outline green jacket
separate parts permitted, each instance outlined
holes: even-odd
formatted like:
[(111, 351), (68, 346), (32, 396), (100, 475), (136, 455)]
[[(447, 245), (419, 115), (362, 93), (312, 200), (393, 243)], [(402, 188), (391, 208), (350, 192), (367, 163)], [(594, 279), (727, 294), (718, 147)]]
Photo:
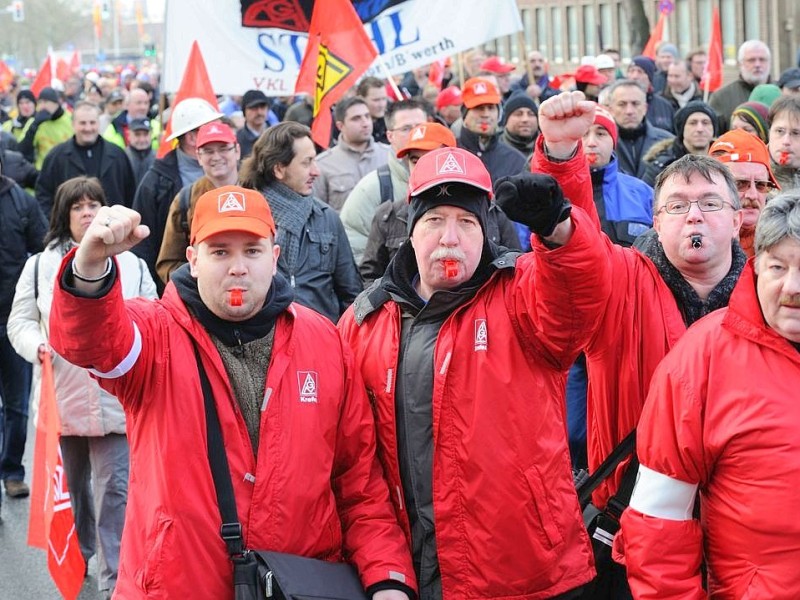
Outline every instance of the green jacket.
[(72, 117), (68, 112), (65, 111), (58, 119), (43, 122), (39, 125), (33, 140), (35, 159), (35, 167), (39, 170), (41, 170), (44, 159), (50, 150), (57, 145), (66, 141), (73, 136)]
[[(102, 134), (103, 138), (124, 150), (126, 146), (122, 130), (117, 128), (118, 123), (116, 118), (115, 120), (111, 122)], [(157, 151), (159, 146), (161, 130), (160, 122), (156, 119), (150, 119), (151, 131), (152, 148)]]

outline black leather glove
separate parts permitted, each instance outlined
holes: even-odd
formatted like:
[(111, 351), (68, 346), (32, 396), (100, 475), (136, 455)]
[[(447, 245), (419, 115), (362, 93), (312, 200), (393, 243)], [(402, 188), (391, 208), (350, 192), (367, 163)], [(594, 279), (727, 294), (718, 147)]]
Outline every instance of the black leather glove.
[(564, 197), (560, 185), (552, 176), (540, 174), (522, 173), (522, 174), (500, 178), (495, 185), (496, 202), (510, 219), (528, 226), (533, 232), (542, 237), (550, 236), (558, 224), (569, 217), (572, 206)]

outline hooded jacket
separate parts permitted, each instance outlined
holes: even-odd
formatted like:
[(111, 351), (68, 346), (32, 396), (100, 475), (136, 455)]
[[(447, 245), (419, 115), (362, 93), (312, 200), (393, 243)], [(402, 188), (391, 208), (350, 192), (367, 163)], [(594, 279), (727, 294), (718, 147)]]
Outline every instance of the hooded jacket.
[[(174, 282), (168, 285), (162, 301), (123, 301), (116, 277), (100, 298), (86, 298), (71, 294), (67, 272), (74, 254), (64, 259), (56, 284), (51, 317), (51, 343), (57, 352), (75, 364), (92, 368), (102, 387), (119, 398), (126, 412), (131, 453), (131, 476), (116, 595), (125, 598), (182, 598), (192, 589), (205, 598), (233, 598), (233, 569), (220, 533), (221, 520), (207, 455), (205, 410), (194, 352), (195, 346), (207, 372), (218, 413), (244, 542), (247, 548), (274, 550), (334, 561), (347, 559), (357, 567), (365, 588), (389, 579), (416, 587), (412, 569), (375, 454), (375, 435), (371, 412), (351, 355), (328, 320), (296, 303), (277, 314), (260, 423), (260, 440), (257, 458), (221, 358), (209, 334), (179, 294)], [(289, 294), (286, 281), (281, 278), (281, 297)]]
[[(641, 466), (636, 490), (629, 509), (622, 515), (622, 532), (614, 546), (624, 551), (629, 583), (636, 599), (681, 599), (800, 598), (800, 524), (796, 515), (798, 474), (800, 470), (800, 406), (797, 401), (797, 390), (800, 385), (800, 351), (765, 323), (756, 292), (756, 280), (752, 259), (742, 274), (728, 305), (696, 323), (662, 362), (654, 376), (638, 430), (637, 445)], [(692, 518), (692, 507), (697, 489), (700, 493), (702, 522)], [(704, 590), (700, 567), (704, 557), (708, 572), (708, 592)]]
[[(599, 317), (611, 284), (595, 224), (577, 207), (572, 212), (575, 229), (569, 243), (550, 251), (533, 238), (534, 251), (522, 256), (484, 253), (480, 269), (486, 279), (478, 288), (459, 298), (463, 291), (436, 292), (428, 304), (457, 299), (430, 337), (421, 300), (408, 290), (416, 263), (410, 246), (400, 250), (392, 262), (405, 261), (406, 276), (389, 285), (382, 278), (365, 291), (338, 324), (361, 372), (377, 419), (379, 455), (388, 478), (395, 509), (412, 547), (419, 543), (412, 526), (409, 504), (420, 499), (406, 496), (408, 488), (430, 489), (442, 598), (463, 598), (532, 600), (557, 596), (588, 582), (593, 576), (592, 561), (571, 478), (563, 408), (565, 373)], [(420, 444), (416, 428), (407, 431), (417, 442), (399, 440), (398, 386), (422, 387), (429, 381), (425, 397), (415, 393), (409, 396), (430, 415), (432, 457), (422, 476), (413, 481), (401, 449)], [(419, 353), (423, 343), (433, 359), (420, 375), (397, 369)], [(405, 317), (410, 309), (415, 316), (410, 324)]]

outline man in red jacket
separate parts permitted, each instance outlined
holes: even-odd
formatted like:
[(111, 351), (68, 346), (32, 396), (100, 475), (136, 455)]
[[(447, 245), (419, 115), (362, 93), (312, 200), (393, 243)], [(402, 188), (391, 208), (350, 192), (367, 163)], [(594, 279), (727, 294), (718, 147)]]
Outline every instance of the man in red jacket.
[[(794, 190), (772, 198), (763, 209), (756, 228), (755, 260), (748, 262), (727, 306), (693, 325), (661, 363), (653, 378), (639, 426), (638, 453), (641, 462), (636, 485), (615, 548), (623, 546), (630, 584), (636, 599), (800, 598), (800, 523), (797, 518), (797, 488), (800, 469), (800, 406), (797, 391), (800, 386), (800, 193)], [(699, 489), (702, 521), (693, 518), (693, 507)], [(705, 557), (709, 579), (705, 591), (700, 566)]]
[[(462, 148), (440, 148), (420, 157), (409, 179), (409, 240), (398, 249), (384, 276), (363, 292), (340, 320), (341, 332), (353, 349), (377, 418), (379, 455), (390, 483), (391, 497), (411, 547), (422, 598), (427, 600), (575, 598), (593, 577), (592, 557), (572, 481), (564, 418), (565, 373), (599, 319), (612, 284), (597, 224), (577, 207), (570, 208), (553, 178), (526, 173), (497, 182), (498, 203), (509, 217), (530, 227), (533, 251), (524, 255), (496, 247), (485, 235), (493, 182), (480, 159)], [(560, 136), (592, 123), (592, 108), (580, 123), (561, 124), (551, 117), (549, 151), (560, 157)], [(574, 101), (570, 94), (543, 103), (541, 111), (554, 116)]]
[(90, 369), (102, 386), (120, 399), (128, 419), (131, 459), (130, 487), (116, 594), (124, 598), (180, 598), (193, 594), (205, 598), (233, 598), (233, 568), (220, 533), (221, 519), (208, 461), (205, 411), (195, 352), (207, 371), (218, 413), (245, 547), (279, 551), (331, 560), (348, 560), (357, 567), (363, 584), (374, 600), (407, 600), (414, 597), (415, 581), (409, 554), (388, 497), (388, 491), (375, 455), (374, 423), (360, 377), (334, 326), (319, 314), (293, 303), (291, 287), (276, 270), (280, 248), (273, 243), (275, 228), (269, 205), (258, 191), (226, 185), (201, 195), (195, 207), (186, 264), (175, 271), (160, 302), (123, 302), (114, 255), (132, 247), (149, 233), (136, 212), (121, 206), (101, 208), (78, 249), (65, 257), (54, 293), (50, 343), (65, 359)]

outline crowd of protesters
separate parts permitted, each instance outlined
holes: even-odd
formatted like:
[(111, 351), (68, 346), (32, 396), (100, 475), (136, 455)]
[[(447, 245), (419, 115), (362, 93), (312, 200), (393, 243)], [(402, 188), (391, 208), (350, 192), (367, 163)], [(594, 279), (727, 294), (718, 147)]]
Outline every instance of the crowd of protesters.
[[(233, 597), (232, 573), (207, 460), (203, 376), (209, 371), (246, 545), (354, 564), (372, 600), (702, 598), (800, 598), (800, 530), (793, 517), (800, 460), (800, 409), (793, 399), (800, 380), (800, 65), (775, 73), (767, 44), (751, 39), (737, 49), (737, 78), (712, 93), (704, 87), (705, 51), (682, 56), (670, 42), (624, 64), (612, 47), (556, 78), (541, 52), (531, 52), (523, 69), (477, 50), (465, 54), (462, 73), (447, 65), (440, 84), (419, 67), (392, 82), (366, 76), (335, 105), (330, 148), (322, 149), (312, 141), (313, 106), (308, 96), (270, 98), (257, 88), (218, 98), (218, 105), (191, 96), (173, 105), (160, 94), (157, 68), (92, 69), (33, 92), (18, 78), (0, 97), (0, 474), (8, 499), (30, 496), (23, 460), (30, 412), (36, 418), (43, 359), (52, 356), (64, 465), (83, 559), (98, 558), (97, 584), (107, 598), (178, 597), (193, 585), (215, 598)], [(574, 473), (595, 470), (638, 429), (637, 447), (593, 490), (591, 506), (612, 518), (613, 530), (589, 536), (575, 489)], [(191, 566), (180, 560), (186, 548), (203, 548)]]

